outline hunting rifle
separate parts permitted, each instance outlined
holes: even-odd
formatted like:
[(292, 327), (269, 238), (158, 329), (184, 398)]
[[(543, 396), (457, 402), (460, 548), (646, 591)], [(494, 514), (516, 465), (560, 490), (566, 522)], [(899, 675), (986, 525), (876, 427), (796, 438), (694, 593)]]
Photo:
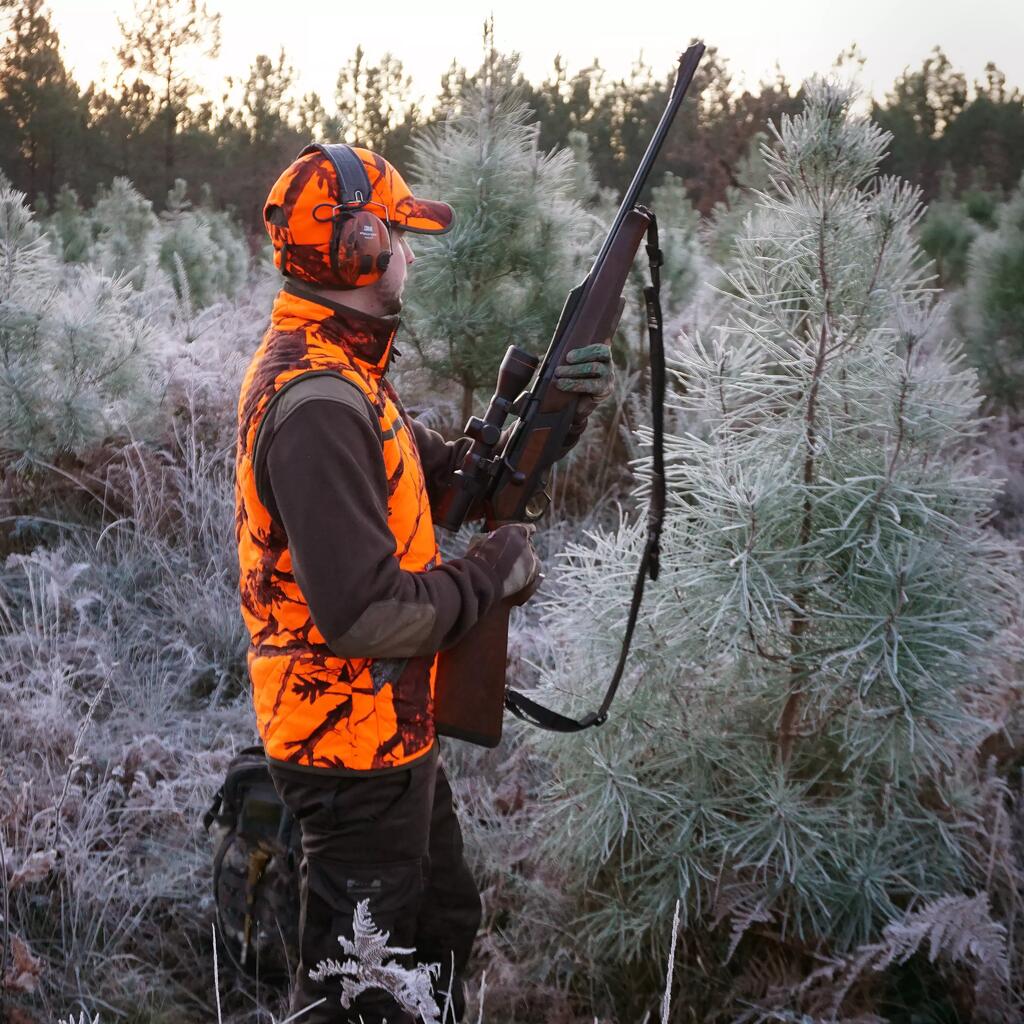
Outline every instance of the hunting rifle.
[[(569, 292), (544, 359), (513, 345), (508, 348), (499, 369), (496, 388), (483, 417), (470, 417), (464, 432), (474, 441), (438, 506), (434, 522), (456, 532), (473, 511), (482, 511), (486, 531), (511, 522), (533, 522), (543, 515), (551, 499), (544, 489), (550, 469), (558, 460), (573, 421), (578, 395), (556, 388), (554, 372), (569, 351), (612, 338), (623, 307), (622, 291), (640, 245), (645, 236), (653, 284), (644, 290), (651, 347), (652, 408), (654, 432), (653, 476), (646, 548), (642, 556), (618, 665), (600, 708), (578, 720), (555, 713), (506, 686), (508, 620), (512, 607), (526, 603), (543, 578), (498, 603), (455, 645), (439, 653), (435, 699), (435, 720), (438, 733), (493, 747), (500, 741), (504, 706), (521, 718), (541, 727), (569, 733), (603, 723), (620, 680), (643, 591), (645, 576), (657, 579), (659, 538), (665, 503), (662, 438), (664, 374), (658, 268), (661, 262), (655, 215), (637, 202), (705, 49), (696, 41), (682, 55), (669, 101), (591, 269), (584, 280)], [(502, 432), (507, 417), (517, 417), (513, 427)]]

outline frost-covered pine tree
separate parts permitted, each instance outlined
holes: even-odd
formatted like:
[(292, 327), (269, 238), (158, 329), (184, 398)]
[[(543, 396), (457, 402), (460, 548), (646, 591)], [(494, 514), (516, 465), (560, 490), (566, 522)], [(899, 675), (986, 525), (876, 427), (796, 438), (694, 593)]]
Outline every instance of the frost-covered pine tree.
[(245, 281), (248, 269), (249, 255), (246, 243), (241, 231), (226, 212), (213, 210), (207, 201), (194, 209), (186, 197), (187, 187), (185, 180), (178, 179), (168, 195), (167, 208), (162, 216), (159, 249), (159, 264), (172, 280), (179, 299), (196, 309), (208, 306), (221, 297), (233, 297)]
[(706, 235), (711, 257), (721, 264), (729, 262), (736, 236), (742, 231), (745, 218), (757, 203), (757, 195), (768, 186), (768, 171), (764, 161), (763, 150), (770, 137), (763, 131), (758, 131), (751, 137), (745, 153), (738, 163), (733, 175), (735, 183), (727, 186), (724, 200), (716, 203), (706, 227)]
[(108, 188), (99, 190), (92, 212), (92, 216), (96, 238), (95, 257), (99, 270), (110, 276), (125, 274), (135, 289), (143, 289), (155, 260), (155, 252), (159, 221), (152, 209), (152, 203), (140, 194), (126, 177), (116, 177)]
[(453, 228), (445, 235), (410, 238), (421, 263), (409, 284), (411, 326), (419, 353), (436, 378), (459, 387), (462, 422), (472, 413), (475, 391), (494, 384), (498, 365), (508, 345), (515, 344), (542, 354), (568, 291), (575, 285), (597, 227), (575, 198), (576, 168), (571, 150), (546, 153), (539, 146), (539, 128), (514, 86), (515, 60), (499, 56), (491, 48), (473, 86), (467, 86), (459, 113), (418, 138), (412, 148), (412, 175), (423, 195), (440, 195), (455, 208)]
[(970, 246), (982, 229), (978, 222), (971, 217), (967, 205), (956, 196), (956, 175), (949, 167), (941, 177), (939, 196), (929, 206), (926, 214), (922, 219), (919, 232), (920, 243), (925, 252), (934, 260), (938, 281), (944, 287), (962, 284)]
[(61, 452), (80, 452), (128, 424), (139, 435), (144, 435), (158, 405), (159, 374), (154, 374), (155, 338), (150, 319), (135, 310), (130, 286), (124, 277), (110, 278), (88, 266), (61, 265), (21, 193), (0, 187), (0, 451), (19, 466), (32, 456), (50, 458)]
[(968, 352), (979, 373), (984, 391), (998, 403), (1019, 412), (1024, 410), (1024, 175), (1016, 190), (998, 210), (995, 229), (978, 237), (970, 248), (963, 311)]
[[(661, 298), (666, 324), (670, 324), (673, 319), (692, 298), (705, 271), (706, 259), (699, 235), (700, 217), (689, 198), (682, 180), (670, 172), (666, 172), (660, 183), (651, 189), (651, 206), (657, 217), (659, 229), (659, 242), (665, 260), (661, 280)], [(640, 249), (641, 263), (646, 264), (646, 250)]]
[(91, 219), (81, 207), (76, 191), (64, 185), (57, 195), (53, 211), (48, 220), (47, 226), (53, 238), (58, 254), (65, 263), (83, 263), (91, 260), (93, 240)]
[[(245, 283), (249, 266), (249, 250), (242, 231), (227, 211), (213, 210), (208, 189), (204, 189), (202, 201), (195, 208), (187, 198), (187, 183), (179, 178), (168, 195), (166, 208), (159, 218), (154, 212), (150, 201), (141, 195), (127, 178), (117, 177), (107, 189), (101, 189), (91, 214), (92, 232), (96, 239), (92, 257), (99, 270), (109, 276), (124, 275), (138, 292), (149, 292), (155, 304), (165, 302), (167, 289), (172, 288), (183, 311), (189, 316), (221, 299), (234, 297)], [(67, 249), (69, 229), (55, 215), (54, 227)]]
[[(669, 504), (659, 579), (649, 584), (625, 681), (607, 725), (579, 736), (528, 734), (549, 767), (541, 858), (560, 878), (560, 896), (534, 909), (550, 915), (596, 999), (603, 989), (625, 1020), (656, 999), (675, 900), (683, 900), (685, 937), (680, 941), (686, 1012), (745, 1010), (831, 956), (881, 939), (886, 926), (936, 900), (985, 887), (993, 839), (984, 837), (989, 801), (975, 761), (979, 742), (998, 727), (987, 703), (1016, 603), (1013, 554), (984, 526), (997, 483), (974, 475), (966, 442), (979, 431), (977, 382), (952, 341), (912, 231), (920, 213), (919, 194), (902, 181), (876, 177), (888, 134), (852, 112), (849, 88), (813, 79), (802, 115), (784, 118), (765, 157), (771, 179), (736, 239), (727, 319), (711, 337), (682, 337), (676, 352), (670, 401), (690, 416), (691, 431), (667, 438)], [(583, 712), (596, 706), (616, 660), (646, 525), (642, 517), (570, 545), (552, 580), (544, 622), (551, 644), (542, 695), (553, 704)], [(799, 997), (780, 1003), (795, 1012)]]

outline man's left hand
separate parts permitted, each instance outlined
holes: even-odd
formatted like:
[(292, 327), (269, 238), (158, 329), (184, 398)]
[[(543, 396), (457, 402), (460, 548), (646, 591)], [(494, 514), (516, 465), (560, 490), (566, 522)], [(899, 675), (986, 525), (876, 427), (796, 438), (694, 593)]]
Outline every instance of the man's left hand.
[(610, 343), (597, 343), (569, 351), (562, 364), (555, 368), (556, 388), (580, 395), (576, 408), (571, 430), (567, 438), (566, 452), (574, 446), (585, 429), (588, 418), (598, 403), (609, 395), (612, 389), (613, 370)]
[(597, 343), (568, 351), (563, 363), (555, 368), (556, 386), (563, 391), (585, 394), (599, 400), (607, 396), (611, 391), (613, 374), (610, 345), (606, 343)]

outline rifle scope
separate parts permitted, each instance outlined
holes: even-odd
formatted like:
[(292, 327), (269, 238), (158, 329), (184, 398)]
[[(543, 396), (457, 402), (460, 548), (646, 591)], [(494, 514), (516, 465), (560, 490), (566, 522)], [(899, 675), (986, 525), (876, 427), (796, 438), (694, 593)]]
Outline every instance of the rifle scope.
[[(496, 388), (483, 417), (470, 417), (464, 431), (474, 442), (462, 467), (453, 473), (463, 486), (447, 491), (450, 500), (439, 511), (436, 521), (444, 528), (455, 530), (464, 521), (475, 498), (484, 491), (495, 467), (487, 465), (501, 437), (501, 430), (519, 395), (529, 384), (540, 361), (539, 357), (513, 345), (508, 347), (498, 370)], [(473, 467), (474, 472), (468, 474), (465, 467)]]

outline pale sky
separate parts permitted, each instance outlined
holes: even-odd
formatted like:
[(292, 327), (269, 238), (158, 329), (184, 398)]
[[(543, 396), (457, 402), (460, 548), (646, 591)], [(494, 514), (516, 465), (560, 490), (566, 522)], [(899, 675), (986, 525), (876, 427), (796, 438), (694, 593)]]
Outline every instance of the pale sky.
[[(993, 60), (1007, 75), (1011, 85), (1024, 86), (1024, 0), (844, 0), (638, 0), (605, 4), (575, 0), (492, 0), (491, 4), (398, 0), (358, 3), (329, 0), (274, 2), (267, 0), (207, 0), (209, 8), (222, 13), (221, 57), (205, 63), (197, 75), (217, 99), (225, 76), (243, 77), (258, 52), (275, 55), (282, 45), (299, 74), (298, 92), (317, 90), (329, 108), (337, 72), (360, 42), (372, 62), (390, 50), (413, 76), (416, 92), (432, 100), (441, 75), (453, 58), (472, 69), (480, 62), (482, 20), (493, 11), (498, 50), (521, 52), (523, 73), (537, 83), (545, 77), (559, 51), (567, 60), (570, 73), (597, 58), (612, 78), (626, 74), (640, 51), (660, 74), (668, 70), (693, 35), (718, 48), (739, 84), (755, 85), (762, 76), (772, 76), (776, 60), (790, 80), (797, 82), (814, 71), (827, 71), (839, 51), (855, 42), (868, 59), (860, 83), (880, 97), (904, 67), (917, 68), (934, 45), (940, 44), (969, 82), (982, 77), (985, 63)], [(116, 17), (130, 18), (134, 0), (47, 0), (69, 62), (81, 86), (105, 77), (104, 62), (111, 62), (119, 36)]]

